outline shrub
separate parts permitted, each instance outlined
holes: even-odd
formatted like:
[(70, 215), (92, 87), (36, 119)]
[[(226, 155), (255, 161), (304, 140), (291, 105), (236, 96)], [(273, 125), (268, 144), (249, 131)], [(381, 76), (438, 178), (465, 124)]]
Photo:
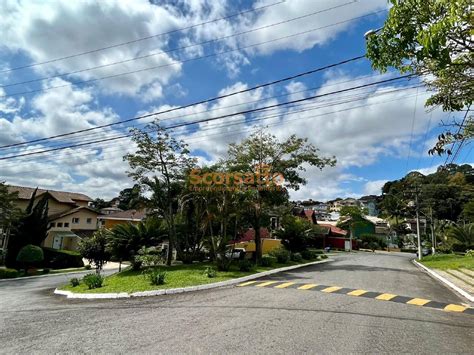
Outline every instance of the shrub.
[(283, 264), (287, 264), (290, 259), (290, 252), (283, 248), (277, 248), (279, 249), (272, 250), (270, 253), (270, 255), (274, 256), (277, 260), (278, 263)]
[(44, 273), (42, 274), (49, 274), (51, 270), (50, 268), (44, 268), (42, 272)]
[(248, 272), (252, 270), (253, 265), (249, 260), (245, 259), (239, 261), (239, 270), (243, 272)]
[(151, 285), (162, 285), (165, 283), (166, 273), (167, 272), (157, 269), (149, 269), (145, 271), (145, 276), (149, 281)]
[(303, 258), (301, 253), (291, 253), (291, 260), (295, 262), (302, 262)]
[(143, 267), (154, 267), (158, 266), (163, 263), (163, 259), (161, 253), (162, 252), (153, 247), (147, 248), (143, 247), (138, 251), (138, 255), (135, 256), (132, 263), (132, 267), (135, 271)]
[(232, 261), (232, 259), (224, 256), (220, 256), (222, 257), (218, 257), (216, 261), (217, 270), (220, 271), (229, 271)]
[(79, 253), (75, 251), (61, 250), (43, 247), (44, 259), (43, 266), (54, 269), (72, 268), (83, 267), (84, 263), (82, 257)]
[(274, 265), (277, 261), (277, 260), (275, 257), (267, 255), (263, 255), (260, 261), (260, 265), (264, 267), (270, 267)]
[(316, 257), (317, 257), (312, 251), (308, 250), (303, 250), (301, 253), (302, 258), (306, 260), (312, 260)]
[(323, 254), (324, 255), (320, 255), (321, 259), (326, 259), (329, 257), (327, 255)]
[(23, 265), (26, 268), (37, 266), (44, 260), (44, 257), (42, 249), (40, 247), (30, 244), (23, 247), (19, 252), (17, 256), (16, 261)]
[(206, 274), (208, 278), (213, 278), (217, 276), (217, 273), (215, 269), (211, 267), (207, 267), (205, 270), (205, 274)]
[(89, 264), (85, 265), (85, 269), (88, 270), (92, 269), (91, 268), (91, 266), (92, 265)]
[(110, 258), (110, 254), (107, 245), (107, 241), (110, 234), (110, 231), (104, 228), (98, 230), (90, 237), (82, 239), (79, 243), (79, 251), (81, 255), (89, 261), (89, 263), (94, 263), (97, 270), (102, 270), (103, 265), (105, 265)]
[(16, 269), (6, 268), (0, 268), (0, 279), (14, 278), (19, 277), (19, 273)]
[(91, 273), (86, 275), (83, 277), (83, 282), (87, 285), (89, 289), (93, 289), (102, 287), (103, 282), (104, 278), (99, 274), (95, 273)]
[(71, 278), (69, 281), (72, 287), (75, 287), (79, 285), (80, 283), (79, 279), (74, 277), (75, 278)]
[(470, 249), (471, 250), (467, 250), (465, 254), (466, 257), (474, 257), (474, 250)]

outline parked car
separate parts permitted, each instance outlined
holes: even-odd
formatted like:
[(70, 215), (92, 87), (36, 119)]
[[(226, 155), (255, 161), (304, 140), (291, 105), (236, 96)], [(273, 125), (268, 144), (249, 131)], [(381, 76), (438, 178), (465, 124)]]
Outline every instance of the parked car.
[(245, 248), (235, 248), (231, 251), (228, 251), (226, 254), (227, 259), (228, 258), (237, 259), (244, 259), (246, 251)]

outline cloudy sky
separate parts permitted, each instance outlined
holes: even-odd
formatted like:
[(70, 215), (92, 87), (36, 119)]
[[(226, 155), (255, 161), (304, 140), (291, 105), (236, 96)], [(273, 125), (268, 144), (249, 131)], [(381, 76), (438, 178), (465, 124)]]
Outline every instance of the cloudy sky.
[[(143, 127), (148, 120), (142, 119), (52, 140), (43, 140), (15, 146), (11, 145), (125, 120), (148, 113), (163, 111), (221, 95), (229, 94), (261, 84), (349, 59), (364, 54), (364, 32), (382, 26), (387, 14), (387, 0), (285, 0), (229, 1), (215, 0), (147, 1), (86, 1), (7, 1), (0, 1), (0, 158), (123, 135), (133, 126)], [(164, 126), (219, 116), (320, 95), (327, 95), (253, 114), (239, 115), (174, 130), (173, 134), (184, 139), (202, 163), (211, 163), (225, 156), (228, 143), (238, 141), (263, 126), (282, 140), (292, 133), (308, 138), (326, 156), (337, 156), (337, 167), (322, 170), (307, 168), (308, 184), (292, 194), (295, 199), (326, 199), (377, 193), (385, 181), (401, 177), (411, 170), (433, 171), (445, 159), (426, 155), (439, 133), (441, 120), (450, 121), (454, 117), (440, 111), (428, 112), (423, 105), (428, 95), (416, 80), (401, 80), (335, 93), (345, 89), (397, 77), (398, 73), (380, 74), (371, 70), (369, 61), (363, 59), (270, 86), (160, 115)], [(110, 198), (132, 183), (125, 173), (127, 166), (121, 157), (134, 148), (129, 139), (124, 138), (100, 143), (0, 161), (0, 180), (6, 183), (83, 192), (93, 197)], [(457, 163), (474, 161), (474, 152), (467, 147), (459, 156)]]

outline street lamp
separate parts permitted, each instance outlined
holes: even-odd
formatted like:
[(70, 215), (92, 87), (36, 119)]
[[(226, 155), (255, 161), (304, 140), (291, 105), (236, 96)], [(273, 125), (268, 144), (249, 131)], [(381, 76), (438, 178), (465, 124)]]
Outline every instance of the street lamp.
[(375, 29), (371, 29), (366, 32), (365, 32), (364, 36), (366, 40), (371, 36), (376, 34), (382, 30), (384, 28), (380, 27), (382, 28)]

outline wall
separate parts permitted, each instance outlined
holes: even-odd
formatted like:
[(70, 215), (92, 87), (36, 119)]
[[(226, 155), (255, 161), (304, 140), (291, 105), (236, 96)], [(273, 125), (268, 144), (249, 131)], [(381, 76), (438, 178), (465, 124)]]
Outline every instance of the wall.
[[(262, 254), (266, 254), (268, 253), (272, 250), (281, 247), (281, 241), (278, 239), (262, 239)], [(234, 247), (237, 248), (245, 248), (246, 252), (255, 252), (256, 249), (254, 240), (249, 242), (246, 242), (236, 243)]]
[(130, 223), (135, 224), (139, 223), (139, 221), (121, 220), (103, 219), (102, 221), (106, 222), (105, 223), (104, 225), (100, 226), (101, 227), (109, 229), (111, 229), (115, 226), (121, 224), (125, 224)]
[[(50, 222), (54, 222), (56, 226), (49, 229), (52, 231), (57, 231), (80, 230), (97, 230), (97, 213), (87, 210), (81, 210), (76, 212), (54, 220)], [(73, 218), (79, 218), (79, 223), (72, 224)], [(92, 219), (91, 224), (87, 223), (87, 217)], [(63, 227), (57, 227), (57, 223), (63, 223)], [(69, 227), (64, 227), (64, 223), (69, 223)]]

